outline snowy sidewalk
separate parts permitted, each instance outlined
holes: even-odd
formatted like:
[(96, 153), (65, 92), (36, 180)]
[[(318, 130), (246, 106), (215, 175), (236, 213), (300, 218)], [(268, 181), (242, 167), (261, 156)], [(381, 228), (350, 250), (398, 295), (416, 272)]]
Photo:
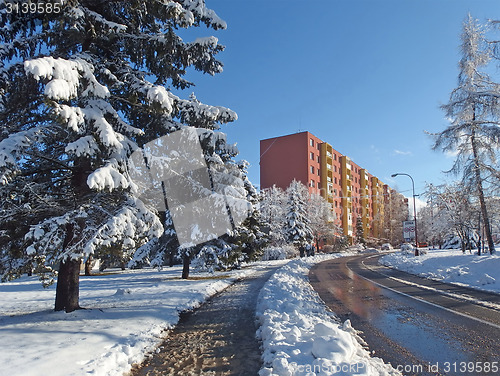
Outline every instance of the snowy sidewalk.
[(245, 279), (237, 282), (207, 302), (195, 311), (187, 315), (169, 334), (156, 353), (149, 356), (139, 369), (131, 374), (135, 376), (172, 375), (215, 375), (219, 376), (256, 375), (261, 367), (261, 352), (259, 343), (255, 336), (256, 329), (255, 316), (255, 310), (259, 293), (263, 285), (276, 270), (278, 266), (258, 267), (258, 271)]
[(119, 271), (113, 274), (80, 278), (80, 305), (88, 309), (67, 313), (53, 311), (55, 288), (43, 289), (36, 277), (26, 277), (12, 282), (0, 284), (0, 362), (3, 374), (11, 376), (64, 376), (89, 374), (98, 375), (118, 376), (130, 370), (132, 364), (142, 362), (145, 353), (152, 351), (160, 342), (164, 330), (175, 325), (179, 319), (179, 312), (198, 307), (204, 300), (232, 284), (236, 279), (251, 275), (261, 265), (282, 265), (284, 261), (276, 262), (256, 263), (245, 269), (212, 275), (192, 273), (192, 280), (180, 280), (181, 267), (167, 268), (160, 272), (151, 269)]

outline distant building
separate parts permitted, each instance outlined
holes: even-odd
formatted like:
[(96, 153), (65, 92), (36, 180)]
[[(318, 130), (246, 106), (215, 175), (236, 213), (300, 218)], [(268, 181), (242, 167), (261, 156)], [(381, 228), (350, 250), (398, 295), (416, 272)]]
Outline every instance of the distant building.
[(343, 155), (337, 151), (328, 143), (323, 141), (308, 131), (267, 139), (260, 141), (260, 181), (261, 189), (269, 188), (275, 185), (283, 189), (287, 188), (294, 179), (299, 181), (308, 186), (310, 192), (319, 194), (331, 203), (336, 223), (342, 227), (343, 233), (351, 238), (355, 236), (355, 222), (358, 218), (362, 218), (364, 238), (386, 239), (388, 230), (384, 228), (384, 213), (390, 211), (390, 207), (396, 200), (408, 207), (405, 198), (366, 170), (353, 162), (348, 156)]

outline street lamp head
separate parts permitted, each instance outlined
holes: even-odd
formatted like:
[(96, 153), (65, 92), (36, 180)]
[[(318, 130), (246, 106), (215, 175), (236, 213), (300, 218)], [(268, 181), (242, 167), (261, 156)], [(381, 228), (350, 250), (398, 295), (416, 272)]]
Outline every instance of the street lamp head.
[(398, 173), (394, 173), (396, 174), (392, 174), (391, 177), (395, 177), (399, 175)]

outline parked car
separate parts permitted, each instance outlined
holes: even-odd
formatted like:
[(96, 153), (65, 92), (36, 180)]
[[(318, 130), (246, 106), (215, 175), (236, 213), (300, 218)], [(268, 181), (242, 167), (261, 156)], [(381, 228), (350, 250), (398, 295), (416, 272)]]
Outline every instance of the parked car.
[(392, 250), (393, 248), (391, 244), (389, 243), (384, 243), (383, 245), (382, 243), (381, 250)]

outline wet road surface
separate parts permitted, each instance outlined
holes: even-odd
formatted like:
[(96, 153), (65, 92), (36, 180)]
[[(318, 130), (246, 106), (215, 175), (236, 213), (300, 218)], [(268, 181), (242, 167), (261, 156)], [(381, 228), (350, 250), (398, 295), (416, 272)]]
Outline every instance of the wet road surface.
[[(337, 259), (322, 262), (311, 269), (309, 276), (312, 285), (329, 307), (343, 320), (350, 319), (353, 327), (362, 331), (361, 335), (375, 355), (399, 369), (406, 375), (500, 375), (500, 295), (481, 292), (425, 279), (378, 265), (378, 257), (364, 255)], [(490, 303), (491, 307), (473, 303), (475, 299)]]
[(196, 375), (215, 375), (219, 376), (234, 375), (257, 375), (261, 367), (261, 355), (260, 344), (255, 336), (256, 332), (255, 310), (259, 293), (264, 284), (279, 266), (264, 266), (257, 273), (234, 284), (208, 301), (192, 313), (183, 314), (177, 326), (169, 332), (165, 340), (159, 347), (156, 353), (149, 355), (141, 365), (135, 365), (130, 375), (134, 376), (169, 375), (183, 376)]

